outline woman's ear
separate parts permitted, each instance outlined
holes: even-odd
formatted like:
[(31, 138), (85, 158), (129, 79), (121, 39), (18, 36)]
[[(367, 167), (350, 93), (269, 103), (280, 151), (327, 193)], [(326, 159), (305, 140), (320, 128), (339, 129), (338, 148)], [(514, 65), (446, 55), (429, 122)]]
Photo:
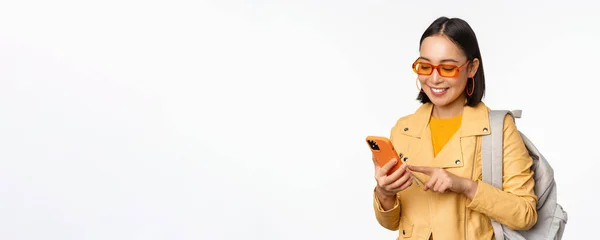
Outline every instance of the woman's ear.
[(468, 74), (469, 78), (474, 77), (478, 69), (480, 63), (479, 59), (475, 58), (471, 61), (471, 63), (468, 70)]

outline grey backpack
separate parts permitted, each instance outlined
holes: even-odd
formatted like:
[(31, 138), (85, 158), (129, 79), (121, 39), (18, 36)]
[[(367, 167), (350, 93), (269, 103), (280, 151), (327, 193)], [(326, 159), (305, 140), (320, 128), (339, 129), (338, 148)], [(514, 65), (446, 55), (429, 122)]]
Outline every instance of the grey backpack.
[[(551, 166), (542, 155), (531, 141), (521, 132), (519, 132), (533, 160), (532, 170), (534, 171), (535, 186), (534, 189), (535, 193), (538, 198), (537, 208), (538, 219), (536, 223), (531, 229), (518, 231), (510, 229), (492, 219), (491, 221), (495, 234), (497, 240), (561, 240), (568, 219), (566, 211), (557, 202), (557, 191), (554, 176), (554, 172)], [(514, 119), (521, 117), (521, 111), (492, 110), (489, 114), (491, 134), (482, 136), (482, 176), (484, 181), (499, 189), (502, 189), (503, 145), (503, 133), (504, 119), (507, 114), (511, 114)]]

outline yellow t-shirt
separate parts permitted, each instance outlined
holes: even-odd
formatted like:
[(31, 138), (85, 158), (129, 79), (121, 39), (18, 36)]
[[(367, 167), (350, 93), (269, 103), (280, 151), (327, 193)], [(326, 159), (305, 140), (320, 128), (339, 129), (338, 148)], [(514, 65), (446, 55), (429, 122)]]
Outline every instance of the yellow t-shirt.
[(432, 116), (431, 117), (429, 122), (431, 131), (432, 141), (434, 152), (434, 157), (442, 150), (445, 145), (449, 140), (457, 131), (460, 128), (462, 119), (462, 114), (455, 117), (439, 119)]

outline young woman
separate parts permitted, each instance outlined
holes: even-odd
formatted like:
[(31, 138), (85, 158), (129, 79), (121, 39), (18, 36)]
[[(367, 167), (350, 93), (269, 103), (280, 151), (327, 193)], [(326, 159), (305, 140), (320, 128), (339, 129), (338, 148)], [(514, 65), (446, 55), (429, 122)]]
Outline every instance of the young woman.
[[(374, 207), (376, 218), (380, 225), (391, 230), (399, 230), (399, 239), (493, 239), (494, 232), (489, 218), (516, 230), (529, 229), (536, 223), (537, 217), (533, 173), (530, 169), (532, 161), (512, 118), (508, 115), (505, 120), (503, 146), (503, 191), (482, 181), (481, 158), (481, 136), (489, 134), (488, 108), (482, 101), (485, 90), (485, 81), (482, 57), (475, 34), (467, 22), (462, 19), (441, 17), (434, 21), (420, 38), (420, 55), (413, 64), (413, 69), (417, 74), (418, 99), (422, 104), (414, 113), (400, 118), (392, 129), (390, 138), (399, 154), (399, 159), (380, 167), (375, 164), (377, 185), (374, 191)], [(402, 168), (389, 175), (385, 175), (398, 160), (403, 162)], [(415, 177), (423, 180), (423, 185), (418, 186)]]

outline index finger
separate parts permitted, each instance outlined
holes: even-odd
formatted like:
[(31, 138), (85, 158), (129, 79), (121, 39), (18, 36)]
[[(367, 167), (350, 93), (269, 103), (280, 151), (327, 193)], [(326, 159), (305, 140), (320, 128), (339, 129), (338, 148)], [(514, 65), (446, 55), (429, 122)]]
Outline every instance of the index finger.
[(381, 167), (385, 173), (389, 172), (398, 162), (398, 159), (397, 158), (393, 158), (382, 167)]
[(415, 172), (419, 172), (427, 175), (431, 175), (433, 172), (433, 168), (425, 166), (415, 166), (409, 165), (408, 167), (411, 171)]

